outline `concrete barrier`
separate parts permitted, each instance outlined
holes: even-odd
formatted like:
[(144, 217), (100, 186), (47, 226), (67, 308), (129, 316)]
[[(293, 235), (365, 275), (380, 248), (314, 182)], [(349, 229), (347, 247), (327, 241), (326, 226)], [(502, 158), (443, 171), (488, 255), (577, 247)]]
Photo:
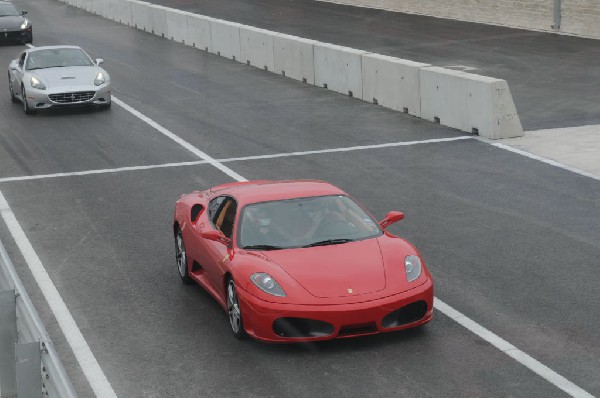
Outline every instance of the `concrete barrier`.
[(239, 62), (246, 62), (244, 61), (240, 61), (241, 50), (240, 45), (240, 24), (216, 19), (211, 19), (210, 22), (212, 46), (212, 52), (227, 58), (233, 59)]
[(130, 0), (117, 0), (116, 5), (115, 21), (127, 25), (131, 25), (132, 23), (131, 8), (131, 4)]
[(131, 18), (131, 25), (139, 29), (143, 30), (148, 31), (150, 24), (150, 12), (149, 3), (143, 1), (137, 0), (130, 0)]
[(189, 14), (187, 23), (189, 40), (190, 45), (200, 49), (208, 51), (212, 53), (213, 49), (211, 33), (211, 22), (212, 18), (201, 16), (202, 15)]
[(276, 33), (262, 29), (246, 26), (240, 26), (240, 62), (246, 62), (250, 65), (255, 67), (273, 72), (274, 70), (274, 37)]
[(310, 84), (315, 84), (314, 45), (316, 41), (283, 34), (278, 34), (274, 36), (274, 72), (279, 73), (291, 78)]
[(166, 37), (167, 32), (167, 25), (166, 14), (167, 8), (159, 5), (153, 4), (149, 6), (149, 26), (148, 31), (158, 36)]
[(325, 43), (314, 43), (315, 85), (348, 95), (361, 99), (363, 98), (362, 87), (362, 63), (361, 56), (368, 53), (364, 51)]
[(97, 15), (103, 15), (105, 4), (105, 0), (92, 0), (91, 7), (91, 12)]
[(93, 10), (93, 0), (81, 0), (81, 2), (77, 6), (80, 8), (89, 12), (92, 12)]
[(166, 12), (167, 38), (181, 43), (190, 45), (188, 25), (188, 17), (190, 14), (186, 12), (173, 9), (167, 9)]
[(115, 20), (117, 13), (117, 4), (118, 0), (104, 0), (104, 5), (103, 10), (101, 15), (106, 18), (111, 20)]
[(476, 133), (484, 137), (492, 139), (516, 137), (523, 135), (522, 127), (506, 81), (438, 67), (422, 67), (420, 71), (421, 103), (421, 117), (425, 119), (467, 132)]
[(369, 53), (362, 55), (362, 71), (363, 99), (397, 111), (405, 112), (417, 117), (421, 117), (421, 103), (419, 73), (420, 68), (430, 65), (378, 54)]

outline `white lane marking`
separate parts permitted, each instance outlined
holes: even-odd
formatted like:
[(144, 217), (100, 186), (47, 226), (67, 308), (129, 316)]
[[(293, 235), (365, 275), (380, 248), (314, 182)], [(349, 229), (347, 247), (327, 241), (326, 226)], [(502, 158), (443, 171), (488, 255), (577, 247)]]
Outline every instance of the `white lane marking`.
[[(582, 398), (593, 398), (593, 396), (522, 351), (479, 324), (435, 297), (434, 302), (437, 309), (457, 322), (468, 330), (485, 340), (549, 382), (573, 397)], [(153, 125), (155, 125), (168, 132), (170, 138), (177, 142), (181, 141), (186, 148), (194, 153), (204, 153), (152, 121)], [(248, 181), (247, 179), (227, 168), (231, 173), (232, 178), (238, 181)], [(210, 163), (221, 170), (225, 167), (218, 160), (208, 157), (212, 160)], [(127, 105), (127, 109), (136, 112), (136, 116), (145, 121), (149, 119)], [(233, 177), (234, 174), (239, 177)]]
[(113, 96), (111, 100), (126, 110), (167, 137), (171, 139), (195, 155), (204, 160), (237, 181), (247, 181), (245, 178), (226, 166), (222, 164), (212, 157), (181, 138), (156, 122), (133, 108), (117, 98)]
[(585, 176), (600, 181), (600, 176), (594, 174), (571, 166), (566, 165), (557, 161), (550, 159), (519, 149), (504, 144), (484, 141), (488, 143), (493, 146), (530, 158), (547, 164), (567, 170), (571, 172)]
[(98, 398), (116, 398), (116, 395), (72, 316), (27, 237), (1, 191), (0, 192), (0, 213), (22, 254), (29, 268), (67, 340), (93, 391)]
[(591, 394), (576, 385), (508, 342), (479, 324), (435, 297), (434, 302), (434, 307), (470, 331), (488, 342), (506, 354), (531, 370), (544, 379), (573, 397), (582, 398), (594, 398)]
[(117, 173), (127, 171), (147, 170), (160, 168), (164, 168), (188, 166), (204, 164), (208, 162), (204, 160), (200, 160), (198, 161), (193, 161), (174, 163), (157, 164), (153, 165), (139, 166), (130, 166), (118, 168), (89, 170), (83, 171), (70, 172), (27, 176), (20, 176), (0, 178), (0, 183), (20, 181), (24, 181), (55, 178), (63, 177), (80, 176), (104, 174)]
[[(217, 159), (215, 160), (222, 163), (239, 161), (256, 160), (307, 155), (331, 153), (394, 147), (446, 142), (468, 139), (473, 139), (469, 136), (462, 136), (449, 138), (424, 140), (420, 141), (410, 141), (368, 145), (340, 148), (282, 153), (231, 158)], [(63, 177), (93, 175), (102, 174), (115, 173), (127, 171), (148, 170), (153, 169), (199, 165), (210, 163), (206, 160), (159, 164), (142, 166), (130, 166), (118, 168), (81, 171), (28, 176), (20, 176), (0, 178), (0, 183), (20, 181), (24, 181)]]

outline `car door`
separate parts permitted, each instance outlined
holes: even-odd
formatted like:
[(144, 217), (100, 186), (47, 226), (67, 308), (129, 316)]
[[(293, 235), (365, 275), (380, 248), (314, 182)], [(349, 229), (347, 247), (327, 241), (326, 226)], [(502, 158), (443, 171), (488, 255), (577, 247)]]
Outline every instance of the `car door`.
[(24, 74), (24, 68), (26, 56), (26, 52), (23, 52), (18, 59), (17, 68), (13, 70), (10, 70), (10, 74), (12, 85), (16, 95), (20, 97), (21, 91), (21, 84)]

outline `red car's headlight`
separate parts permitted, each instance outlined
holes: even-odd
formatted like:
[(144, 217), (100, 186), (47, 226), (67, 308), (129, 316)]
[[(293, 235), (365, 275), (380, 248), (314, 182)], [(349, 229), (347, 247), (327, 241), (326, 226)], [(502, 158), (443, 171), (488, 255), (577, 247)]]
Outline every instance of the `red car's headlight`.
[(410, 255), (405, 257), (405, 269), (407, 277), (408, 282), (411, 282), (417, 279), (421, 275), (422, 269), (422, 265), (420, 260), (418, 256), (414, 255)]
[(272, 295), (285, 298), (286, 294), (282, 288), (277, 282), (276, 280), (272, 278), (269, 274), (265, 273), (255, 273), (250, 276), (251, 281), (260, 289), (265, 292)]

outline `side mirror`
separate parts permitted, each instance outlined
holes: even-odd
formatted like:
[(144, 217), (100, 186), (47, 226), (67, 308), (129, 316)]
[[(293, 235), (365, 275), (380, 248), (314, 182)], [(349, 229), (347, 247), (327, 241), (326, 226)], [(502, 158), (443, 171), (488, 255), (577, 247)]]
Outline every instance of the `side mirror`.
[(25, 15), (28, 14), (28, 11), (26, 10), (22, 10), (21, 13), (21, 15)]
[(97, 65), (100, 65), (104, 63), (104, 59), (100, 58), (98, 58), (95, 60)]
[(384, 219), (379, 222), (379, 225), (384, 229), (388, 227), (390, 225), (403, 219), (404, 219), (404, 214), (403, 212), (395, 211), (391, 211), (386, 214), (386, 215)]
[(203, 238), (221, 243), (226, 246), (229, 246), (231, 243), (231, 239), (230, 239), (225, 236), (224, 236), (222, 232), (217, 230), (210, 230), (212, 231), (207, 231), (202, 233), (201, 235)]

